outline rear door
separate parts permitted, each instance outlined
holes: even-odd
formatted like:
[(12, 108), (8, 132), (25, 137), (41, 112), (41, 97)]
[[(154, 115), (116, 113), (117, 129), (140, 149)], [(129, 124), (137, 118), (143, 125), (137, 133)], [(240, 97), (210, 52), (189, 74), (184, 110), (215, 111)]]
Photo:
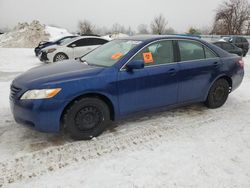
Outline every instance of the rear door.
[(118, 75), (118, 79), (119, 101), (120, 111), (121, 115), (123, 115), (142, 110), (152, 109), (152, 108), (170, 105), (177, 103), (178, 95), (178, 65), (175, 61), (174, 50), (173, 45), (173, 41), (169, 40), (164, 41), (159, 41), (151, 44), (140, 51), (131, 61), (136, 60), (143, 60), (146, 66), (142, 69), (135, 70), (131, 72), (124, 70), (120, 71)]
[(195, 101), (203, 100), (204, 97), (211, 83), (217, 75), (219, 68), (221, 65), (220, 59), (209, 49), (201, 43), (197, 41), (187, 40), (179, 40), (178, 43), (180, 59), (179, 65), (180, 65), (179, 79), (180, 83), (179, 92), (179, 103), (183, 103)]

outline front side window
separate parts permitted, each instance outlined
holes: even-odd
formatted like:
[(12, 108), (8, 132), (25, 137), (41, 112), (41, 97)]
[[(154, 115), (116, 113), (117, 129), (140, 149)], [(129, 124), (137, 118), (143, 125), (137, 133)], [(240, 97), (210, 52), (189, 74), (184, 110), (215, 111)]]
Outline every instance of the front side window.
[(133, 59), (134, 60), (143, 60), (145, 65), (146, 66), (163, 64), (172, 63), (174, 62), (173, 43), (172, 41), (168, 40), (164, 41), (162, 41), (156, 42), (142, 49)]

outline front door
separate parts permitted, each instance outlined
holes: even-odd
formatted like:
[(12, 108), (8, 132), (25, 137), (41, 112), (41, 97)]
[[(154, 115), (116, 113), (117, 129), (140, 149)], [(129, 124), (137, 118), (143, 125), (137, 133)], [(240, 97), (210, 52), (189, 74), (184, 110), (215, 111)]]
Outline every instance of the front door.
[(143, 60), (145, 64), (145, 68), (141, 69), (130, 71), (123, 69), (118, 74), (119, 107), (121, 115), (129, 114), (137, 111), (146, 110), (154, 108), (159, 107), (175, 104), (177, 103), (178, 95), (178, 72), (179, 70), (178, 65), (175, 61), (173, 42), (170, 40), (162, 40), (164, 41), (159, 41), (147, 46), (138, 53), (131, 61), (136, 60)]

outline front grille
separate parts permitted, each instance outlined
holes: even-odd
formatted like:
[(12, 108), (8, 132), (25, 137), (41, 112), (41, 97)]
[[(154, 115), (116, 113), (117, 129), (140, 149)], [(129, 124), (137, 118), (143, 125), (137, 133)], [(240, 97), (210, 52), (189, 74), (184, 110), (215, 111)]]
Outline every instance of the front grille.
[(16, 98), (17, 94), (21, 91), (21, 88), (19, 88), (13, 85), (11, 85), (10, 90), (10, 99), (12, 99)]

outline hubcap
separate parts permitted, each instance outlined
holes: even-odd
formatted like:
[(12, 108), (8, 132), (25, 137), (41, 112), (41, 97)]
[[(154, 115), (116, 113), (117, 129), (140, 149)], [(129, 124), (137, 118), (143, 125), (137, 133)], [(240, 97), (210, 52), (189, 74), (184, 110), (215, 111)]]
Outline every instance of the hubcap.
[(215, 88), (213, 92), (213, 98), (215, 102), (221, 101), (224, 97), (225, 95), (225, 89), (221, 86), (219, 86)]
[(102, 120), (103, 118), (102, 114), (99, 109), (93, 106), (83, 107), (76, 115), (75, 118), (75, 125), (80, 129), (78, 130), (84, 131), (92, 129), (98, 125)]
[(56, 56), (56, 61), (61, 61), (65, 59), (65, 56), (60, 54)]

